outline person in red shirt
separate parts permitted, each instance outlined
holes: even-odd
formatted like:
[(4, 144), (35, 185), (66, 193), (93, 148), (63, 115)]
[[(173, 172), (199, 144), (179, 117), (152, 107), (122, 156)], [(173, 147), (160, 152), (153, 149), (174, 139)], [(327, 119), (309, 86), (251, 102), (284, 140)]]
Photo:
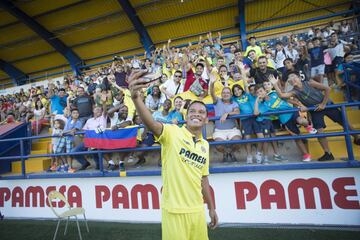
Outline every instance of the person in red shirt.
[(197, 63), (195, 67), (195, 74), (191, 68), (191, 64), (188, 64), (186, 67), (187, 72), (186, 79), (184, 87), (184, 92), (189, 90), (201, 99), (202, 99), (208, 95), (208, 85), (206, 81), (201, 78), (202, 74), (204, 70), (204, 64), (202, 63)]
[(2, 103), (1, 110), (5, 112), (7, 112), (7, 111), (12, 109), (12, 104), (7, 101), (6, 101)]
[(6, 119), (6, 123), (15, 123), (16, 121), (15, 122), (15, 117), (14, 113), (9, 113)]

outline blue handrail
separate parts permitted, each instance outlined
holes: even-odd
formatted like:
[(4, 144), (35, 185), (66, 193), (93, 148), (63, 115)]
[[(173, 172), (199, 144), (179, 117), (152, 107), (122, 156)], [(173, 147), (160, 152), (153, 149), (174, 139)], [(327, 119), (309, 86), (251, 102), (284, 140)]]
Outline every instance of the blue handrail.
[[(325, 137), (334, 137), (341, 136), (345, 137), (346, 146), (348, 154), (348, 164), (340, 166), (354, 167), (358, 167), (360, 166), (354, 157), (351, 140), (351, 135), (360, 134), (360, 130), (351, 131), (348, 125), (346, 111), (346, 107), (360, 106), (360, 102), (350, 102), (352, 103), (347, 103), (328, 105), (326, 107), (327, 109), (336, 108), (341, 108), (341, 112), (344, 124), (344, 131), (325, 133), (311, 134), (292, 136), (281, 136), (265, 138), (261, 138), (226, 141), (218, 141), (210, 142), (210, 145), (217, 145), (240, 144), (275, 141), (281, 141)], [(100, 173), (91, 173), (86, 175), (87, 177), (102, 176), (115, 176), (104, 172), (102, 155), (106, 153), (140, 151), (160, 150), (161, 146), (152, 146), (150, 147), (143, 147), (120, 149), (86, 151), (70, 153), (52, 154), (43, 154), (25, 155), (24, 152), (23, 147), (21, 147), (21, 154), (18, 156), (4, 157), (0, 157), (0, 160), (13, 160), (22, 159), (22, 174), (21, 176), (6, 178), (11, 179), (28, 178), (28, 177), (25, 171), (25, 159), (31, 158), (44, 157), (69, 156), (95, 154), (99, 154), (99, 161)], [(0, 140), (0, 142), (11, 141), (20, 141), (20, 146), (23, 146), (24, 142), (28, 140), (54, 137), (56, 136), (35, 136), (23, 138), (15, 138), (3, 140)], [(296, 112), (300, 110), (296, 108), (288, 110), (263, 113), (263, 115), (275, 115), (279, 114)], [(232, 118), (250, 117), (255, 115), (249, 114), (240, 114), (238, 115), (234, 115), (228, 118)], [(218, 120), (220, 117), (214, 117), (210, 120)], [(309, 111), (315, 110), (315, 107), (310, 107)], [(84, 132), (79, 132), (76, 134), (84, 134)], [(297, 169), (293, 165), (292, 169)], [(267, 168), (260, 168), (263, 170)], [(62, 175), (63, 178), (66, 175)]]

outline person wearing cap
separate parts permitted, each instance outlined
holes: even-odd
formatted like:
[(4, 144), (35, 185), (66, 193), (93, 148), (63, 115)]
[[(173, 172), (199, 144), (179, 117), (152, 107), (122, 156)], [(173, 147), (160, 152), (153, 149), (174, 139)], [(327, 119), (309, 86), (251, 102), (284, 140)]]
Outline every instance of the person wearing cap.
[(173, 98), (178, 94), (182, 93), (183, 91), (184, 86), (182, 82), (181, 83), (182, 77), (182, 72), (179, 70), (177, 70), (171, 79), (169, 79), (163, 84), (160, 87), (161, 92), (169, 99)]
[(208, 94), (208, 84), (202, 77), (205, 67), (204, 63), (200, 62), (197, 63), (195, 67), (195, 73), (192, 68), (192, 64), (187, 62), (188, 61), (183, 61), (186, 63), (183, 63), (186, 69), (186, 79), (184, 87), (184, 92), (179, 95), (184, 99), (199, 100), (207, 103), (211, 103), (211, 98)]
[(248, 46), (247, 47), (244, 55), (247, 56), (248, 56), (249, 51), (254, 50), (257, 56), (261, 56), (263, 54), (260, 46), (256, 45), (256, 37), (254, 36), (250, 36), (248, 40), (248, 42), (251, 44)]
[(324, 51), (327, 47), (322, 45), (320, 39), (316, 37), (312, 39), (312, 42), (314, 47), (308, 50), (310, 58), (311, 68), (311, 78), (312, 78), (320, 83), (323, 83), (323, 79), (325, 72), (324, 52)]

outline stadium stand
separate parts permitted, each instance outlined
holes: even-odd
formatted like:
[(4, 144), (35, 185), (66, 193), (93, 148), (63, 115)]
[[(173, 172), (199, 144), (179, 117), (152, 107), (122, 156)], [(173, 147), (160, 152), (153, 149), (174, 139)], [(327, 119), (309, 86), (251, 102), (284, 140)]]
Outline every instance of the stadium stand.
[[(111, 53), (101, 55), (103, 41), (100, 36), (100, 44), (84, 43), (87, 52), (95, 55), (86, 57), (86, 68), (79, 67), (75, 69), (83, 72), (78, 75), (67, 74), (59, 81), (50, 79), (40, 82), (34, 87), (31, 83), (5, 91), (1, 98), (1, 121), (5, 124), (10, 121), (31, 123), (33, 135), (44, 136), (39, 139), (33, 136), (31, 156), (26, 162), (26, 173), (38, 173), (44, 171), (72, 172), (86, 169), (90, 164), (84, 158), (79, 166), (75, 157), (52, 157), (48, 154), (63, 154), (87, 150), (81, 145), (83, 141), (82, 135), (58, 137), (81, 131), (84, 125), (87, 130), (99, 131), (99, 125), (85, 124), (92, 116), (94, 107), (106, 113), (103, 128), (119, 129), (138, 125), (136, 113), (127, 89), (127, 78), (132, 70), (142, 69), (161, 76), (153, 85), (144, 91), (146, 104), (159, 121), (181, 123), (184, 119), (184, 114), (188, 100), (201, 100), (208, 104), (211, 119), (216, 120), (229, 114), (236, 118), (253, 112), (247, 112), (245, 104), (253, 105), (257, 97), (253, 86), (268, 81), (270, 72), (281, 79), (280, 88), (287, 92), (291, 87), (287, 80), (289, 71), (298, 71), (303, 81), (313, 80), (326, 86), (330, 93), (330, 99), (336, 104), (348, 101), (358, 101), (358, 90), (350, 91), (348, 82), (356, 85), (356, 66), (351, 65), (359, 47), (356, 19), (346, 13), (332, 17), (327, 25), (323, 20), (311, 21), (311, 27), (301, 20), (317, 16), (311, 9), (301, 19), (295, 18), (300, 8), (299, 2), (294, 9), (294, 16), (284, 20), (282, 16), (268, 21), (256, 19), (246, 20), (256, 27), (247, 31), (255, 33), (248, 38), (248, 45), (245, 50), (233, 29), (225, 30), (218, 27), (215, 20), (207, 25), (210, 31), (191, 29), (194, 34), (186, 33), (188, 44), (182, 44), (184, 38), (167, 31), (162, 27), (149, 30), (158, 47), (142, 54), (127, 49), (137, 49), (129, 34), (127, 40), (122, 41), (120, 55), (114, 54), (114, 48), (107, 50)], [(329, 138), (329, 146), (322, 149), (317, 138), (309, 138), (306, 144), (307, 151), (298, 149), (293, 141), (276, 141), (271, 143), (269, 152), (256, 142), (239, 145), (236, 153), (226, 152), (227, 146), (223, 155), (212, 147), (212, 163), (216, 166), (225, 164), (231, 166), (249, 164), (288, 163), (301, 158), (306, 161), (342, 159), (348, 157), (348, 149), (343, 147), (343, 136)], [(124, 161), (131, 169), (146, 166), (158, 166), (159, 154), (151, 153), (146, 155), (137, 153), (123, 154), (104, 154), (104, 169), (115, 170), (115, 164), (124, 170)], [(231, 100), (239, 104), (235, 116), (231, 110), (219, 109), (210, 96), (209, 86), (211, 77), (215, 79), (214, 89), (217, 97), (222, 97), (222, 89), (228, 86), (232, 96), (234, 93), (233, 86), (240, 86), (243, 95), (233, 96)], [(139, 3), (139, 14), (152, 14), (144, 25), (156, 26), (167, 20), (160, 20), (156, 23), (148, 23), (149, 19), (153, 21), (160, 12), (159, 9), (175, 7), (179, 13), (187, 8), (194, 9), (193, 2), (189, 1), (180, 6), (170, 3)], [(54, 53), (46, 52), (12, 61), (32, 62), (25, 72), (42, 73), (46, 71), (47, 75), (58, 75), (54, 60), (43, 60), (37, 62), (38, 56), (48, 56)], [(233, 121), (234, 126), (242, 131), (243, 138), (256, 140), (255, 127), (242, 120), (215, 121), (216, 129)], [(3, 46), (12, 48), (19, 45), (33, 49), (40, 43), (39, 37), (27, 34), (21, 39), (9, 38)], [(267, 117), (276, 130), (267, 137), (289, 136), (285, 122), (278, 121), (284, 115)], [(53, 22), (56, 34), (64, 34), (63, 41), (68, 42), (70, 37), (75, 35), (84, 40), (89, 32), (81, 30), (75, 34), (70, 29), (61, 28)], [(310, 114), (301, 112), (303, 123), (297, 122), (301, 135), (315, 131)], [(219, 14), (225, 15), (237, 8), (233, 0), (223, 5), (214, 1), (204, 10), (205, 14), (213, 8), (220, 7)], [(152, 134), (140, 127), (137, 146), (149, 147), (155, 144)], [(346, 111), (349, 122), (357, 129), (360, 127), (358, 122), (359, 112), (356, 107), (349, 107)], [(59, 6), (51, 11), (63, 13), (67, 7), (72, 8), (84, 7), (95, 8), (94, 3), (75, 3), (70, 6)], [(342, 131), (342, 126), (326, 118), (326, 133)], [(218, 145), (214, 134), (214, 121), (206, 127), (205, 133), (208, 140)], [(279, 110), (286, 110), (295, 107), (303, 107), (304, 103), (295, 98), (282, 103), (289, 106)], [(121, 21), (125, 16), (118, 18), (114, 12), (100, 16), (99, 26), (107, 18), (112, 22)], [(12, 174), (22, 173), (22, 161), (12, 161)], [(321, 8), (343, 11), (349, 3), (345, 2)], [(270, 88), (266, 90), (269, 97), (277, 103), (281, 100), (275, 90)], [(357, 137), (353, 144), (355, 158), (360, 156), (359, 148), (354, 147), (358, 142)], [(199, 26), (205, 18), (195, 17), (193, 26)], [(23, 49), (22, 54), (12, 51), (11, 56), (22, 56), (29, 51)], [(8, 26), (20, 24), (10, 21), (1, 27), (8, 30)], [(170, 109), (164, 109), (165, 99), (170, 99)], [(321, 159), (326, 149), (334, 155)], [(262, 70), (261, 59), (266, 61), (267, 72)], [(30, 77), (27, 81), (41, 80), (43, 76)], [(102, 11), (113, 8), (112, 4), (104, 5)], [(298, 20), (294, 27), (286, 26), (293, 20)], [(282, 26), (279, 31), (271, 27), (277, 24)], [(103, 169), (102, 163), (97, 163), (93, 167)], [(260, 1), (257, 6), (270, 4), (265, 1)], [(250, 2), (248, 19), (254, 4)], [(75, 49), (83, 43), (72, 43)], [(166, 36), (171, 38), (161, 46)], [(263, 30), (258, 34), (256, 30), (261, 26)], [(113, 59), (101, 61), (111, 55)], [(353, 71), (343, 65), (349, 64)], [(86, 28), (101, 28), (90, 25)], [(318, 48), (325, 52), (319, 55)], [(72, 113), (79, 115), (74, 120)], [(114, 39), (108, 46), (116, 44)], [(228, 139), (225, 135), (217, 139)], [(43, 12), (39, 19), (48, 14)], [(194, 42), (195, 36), (199, 36), (198, 41)], [(106, 31), (112, 30), (107, 24)], [(285, 64), (287, 59), (293, 64)], [(285, 11), (286, 4), (280, 10)], [(98, 122), (99, 114), (94, 120)], [(121, 32), (114, 37), (122, 36)], [(186, 15), (177, 18), (184, 19)], [(76, 120), (81, 124), (76, 126)], [(135, 55), (128, 55), (129, 51)], [(161, 31), (161, 36), (156, 37)]]

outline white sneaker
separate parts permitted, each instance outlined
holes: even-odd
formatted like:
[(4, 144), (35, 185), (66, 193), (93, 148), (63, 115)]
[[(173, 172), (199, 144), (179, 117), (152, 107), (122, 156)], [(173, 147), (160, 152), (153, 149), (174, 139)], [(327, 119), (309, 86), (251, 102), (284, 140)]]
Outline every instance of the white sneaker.
[(256, 162), (259, 164), (263, 163), (262, 162), (262, 154), (259, 152), (257, 152), (255, 158), (256, 158)]
[(264, 155), (263, 160), (263, 164), (269, 164), (270, 162), (267, 155)]
[(253, 158), (250, 154), (249, 156), (248, 154), (246, 163), (248, 164), (252, 164), (253, 162)]
[(129, 163), (130, 163), (134, 162), (134, 157), (133, 156), (129, 156), (129, 157), (127, 161)]

